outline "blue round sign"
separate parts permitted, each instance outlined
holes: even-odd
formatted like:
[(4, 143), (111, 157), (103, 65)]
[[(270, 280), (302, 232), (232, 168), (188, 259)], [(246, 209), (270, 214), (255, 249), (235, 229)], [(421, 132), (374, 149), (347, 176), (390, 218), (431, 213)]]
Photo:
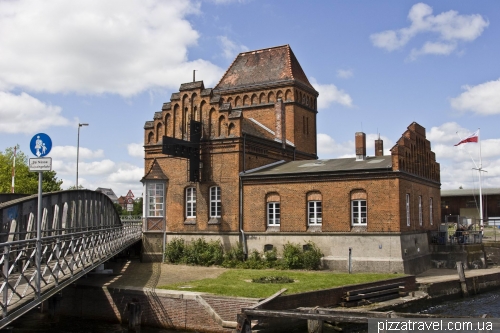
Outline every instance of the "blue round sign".
[(43, 133), (39, 133), (35, 135), (34, 135), (30, 142), (30, 149), (33, 154), (38, 157), (42, 157), (48, 155), (52, 147), (52, 142), (50, 138), (47, 134)]

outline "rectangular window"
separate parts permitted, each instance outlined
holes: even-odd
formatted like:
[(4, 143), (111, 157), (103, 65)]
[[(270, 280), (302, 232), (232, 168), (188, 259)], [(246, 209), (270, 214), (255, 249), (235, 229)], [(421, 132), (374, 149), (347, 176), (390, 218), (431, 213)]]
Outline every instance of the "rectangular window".
[(210, 217), (212, 218), (216, 218), (221, 216), (221, 191), (220, 187), (216, 186), (210, 188)]
[(429, 219), (430, 225), (433, 225), (433, 198), (430, 198), (429, 201)]
[(367, 209), (366, 200), (353, 200), (351, 201), (352, 221), (352, 225), (356, 226), (357, 225), (366, 225), (367, 223)]
[(419, 196), (419, 223), (421, 227), (423, 224), (422, 206), (422, 196)]
[(269, 202), (268, 201), (267, 206), (268, 214), (267, 212), (268, 219), (268, 226), (275, 226), (280, 225), (280, 203), (278, 202)]
[(410, 194), (406, 194), (406, 214), (407, 226), (409, 226), (411, 225), (410, 216)]
[(164, 185), (160, 183), (161, 184), (155, 183), (147, 183), (147, 196), (148, 200), (147, 211), (147, 217), (160, 217), (164, 216)]
[(192, 187), (190, 187), (186, 189), (186, 218), (195, 218), (196, 216), (196, 188)]
[(320, 201), (308, 201), (308, 221), (309, 225), (314, 225), (321, 224), (322, 222), (322, 202)]

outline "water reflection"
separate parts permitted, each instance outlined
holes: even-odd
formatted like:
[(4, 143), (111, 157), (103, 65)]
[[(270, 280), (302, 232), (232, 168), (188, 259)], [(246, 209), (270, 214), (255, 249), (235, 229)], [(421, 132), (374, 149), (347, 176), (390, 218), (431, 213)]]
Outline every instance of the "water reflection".
[(500, 291), (495, 291), (477, 295), (472, 297), (454, 300), (455, 301), (450, 301), (437, 305), (432, 306), (421, 312), (423, 313), (436, 314), (443, 314), (461, 316), (479, 317), (486, 313), (493, 318), (500, 318)]

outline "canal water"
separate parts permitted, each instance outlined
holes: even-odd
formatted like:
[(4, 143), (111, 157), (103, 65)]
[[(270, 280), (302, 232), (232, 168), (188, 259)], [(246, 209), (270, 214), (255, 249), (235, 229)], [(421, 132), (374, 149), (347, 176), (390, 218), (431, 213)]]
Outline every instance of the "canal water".
[[(10, 326), (14, 327), (14, 333), (109, 333), (122, 333), (127, 332), (127, 326), (109, 322), (88, 320), (78, 318), (61, 318), (57, 324), (49, 321), (46, 316), (41, 314), (37, 311), (33, 311), (19, 319)], [(448, 301), (421, 309), (417, 312), (432, 314), (445, 314), (459, 317), (464, 316), (480, 317), (484, 314), (488, 314), (491, 318), (500, 318), (500, 290), (455, 300)], [(141, 327), (141, 333), (187, 333), (187, 331), (175, 331), (155, 328)], [(294, 332), (302, 333), (302, 330)]]

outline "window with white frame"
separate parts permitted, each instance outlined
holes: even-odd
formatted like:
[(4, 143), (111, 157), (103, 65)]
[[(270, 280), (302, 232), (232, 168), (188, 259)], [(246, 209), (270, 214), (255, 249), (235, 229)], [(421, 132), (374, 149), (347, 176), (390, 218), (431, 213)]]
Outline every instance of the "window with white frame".
[(410, 216), (410, 194), (406, 194), (406, 214), (407, 226), (409, 226), (411, 225)]
[(195, 218), (196, 216), (196, 188), (192, 187), (188, 187), (187, 189), (186, 187), (186, 218)]
[(212, 218), (216, 218), (221, 217), (221, 191), (220, 187), (216, 186), (214, 186), (210, 188), (210, 217)]
[(433, 225), (433, 198), (430, 198), (429, 201), (429, 219), (430, 225)]
[(280, 224), (280, 202), (268, 202), (267, 205), (267, 218), (268, 226), (279, 226)]
[(164, 216), (164, 183), (147, 183), (147, 196), (148, 200), (147, 211), (147, 217), (160, 217)]
[(322, 202), (320, 201), (308, 201), (308, 221), (309, 225), (318, 225), (322, 223)]
[(421, 226), (423, 225), (423, 221), (422, 206), (422, 196), (419, 196), (419, 225)]
[(366, 200), (352, 200), (351, 203), (351, 216), (352, 224), (353, 226), (366, 225), (367, 223), (367, 204)]

